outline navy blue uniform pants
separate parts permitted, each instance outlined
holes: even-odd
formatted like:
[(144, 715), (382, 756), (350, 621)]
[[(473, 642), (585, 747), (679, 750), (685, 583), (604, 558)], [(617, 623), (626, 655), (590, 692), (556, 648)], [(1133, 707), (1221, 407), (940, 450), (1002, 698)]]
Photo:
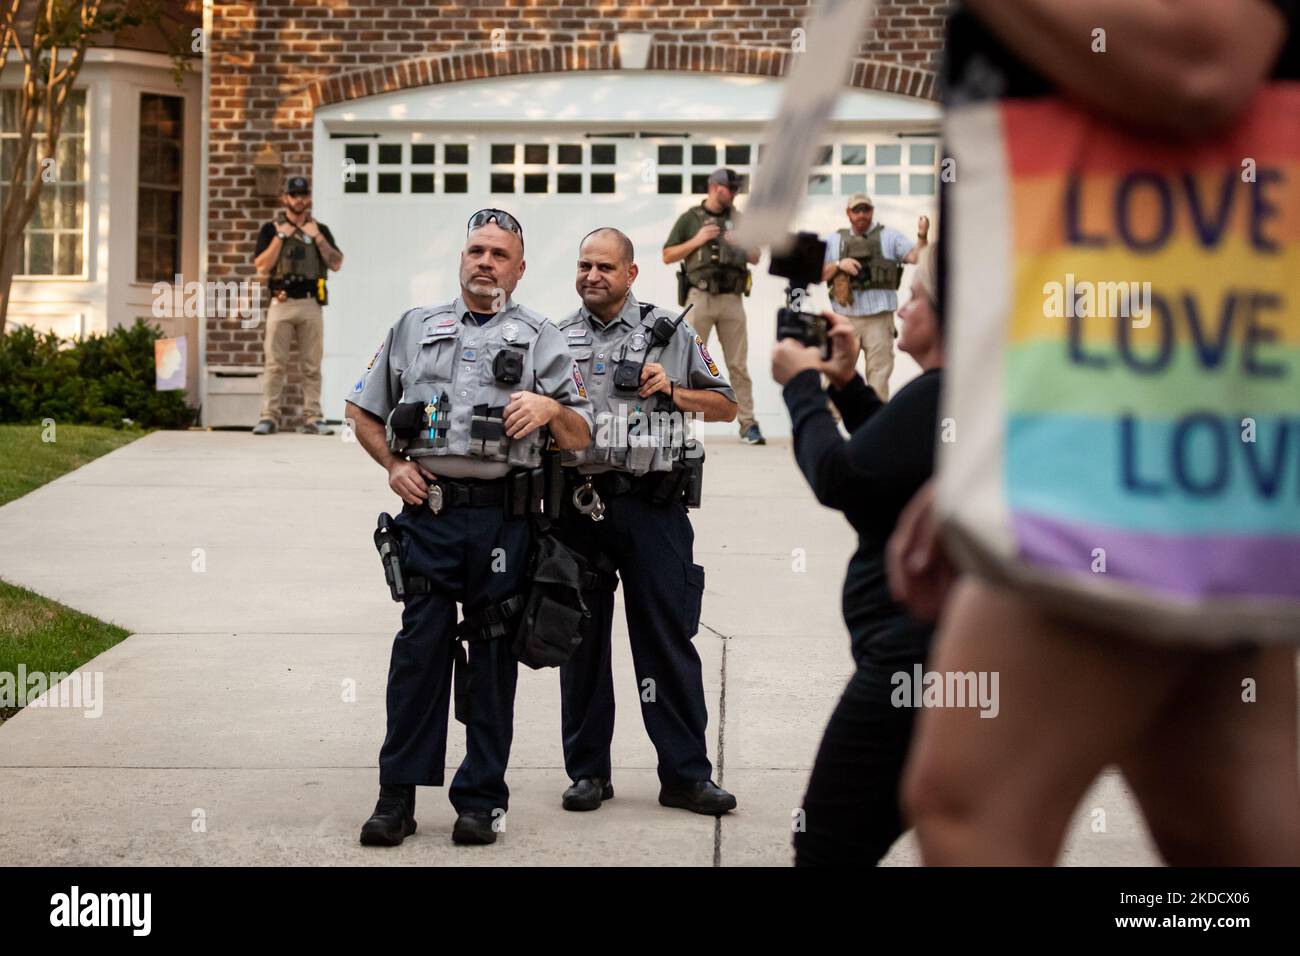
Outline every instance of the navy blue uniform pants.
[[(458, 601), (468, 614), (518, 593), (524, 587), (531, 532), (527, 518), (505, 516), (500, 505), (454, 508), (436, 516), (425, 507), (407, 506), (395, 520), (400, 529), (403, 565), (407, 574), (423, 575), (430, 580), (434, 591), (406, 599), (400, 628), (393, 645), (387, 688), (387, 733), (379, 757), (381, 784), (443, 785), (449, 709), (452, 686)], [(517, 669), (508, 638), (468, 643), (469, 718), (466, 727), (467, 752), (450, 786), (449, 798), (456, 810), (508, 810), (509, 791), (504, 779), (511, 743)]]
[[(658, 755), (658, 775), (664, 785), (704, 781), (712, 776), (706, 741), (707, 716), (700, 659), (691, 639), (698, 631), (705, 571), (692, 561), (693, 533), (685, 507), (679, 503), (655, 505), (633, 493), (605, 499), (605, 519), (596, 523), (567, 505), (558, 530), (565, 542), (589, 558), (601, 552), (616, 566), (622, 585), (638, 694), (644, 724)], [(583, 625), (583, 639), (570, 662), (561, 667), (562, 727), (566, 770), (572, 780), (588, 777), (610, 778), (615, 707), (611, 655), (614, 591), (596, 590), (583, 594), (592, 615)]]

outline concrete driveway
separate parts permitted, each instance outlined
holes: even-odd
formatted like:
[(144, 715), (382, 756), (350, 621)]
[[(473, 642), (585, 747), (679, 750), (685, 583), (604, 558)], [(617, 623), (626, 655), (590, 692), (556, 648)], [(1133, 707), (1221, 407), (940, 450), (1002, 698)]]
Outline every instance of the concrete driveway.
[[(360, 847), (356, 836), (377, 795), (377, 752), (383, 737), (385, 675), (400, 608), (390, 600), (370, 539), (377, 512), (400, 507), (379, 470), (354, 442), (290, 434), (258, 439), (246, 433), (159, 432), (126, 446), (0, 509), (0, 577), (131, 630), (133, 635), (84, 667), (104, 676), (103, 714), (95, 719), (69, 708), (27, 708), (0, 729), (0, 858), (44, 864), (314, 864), (787, 865), (792, 823), (823, 726), (852, 667), (838, 594), (854, 537), (841, 517), (818, 506), (794, 466), (788, 442), (748, 448), (729, 438), (710, 440), (704, 508), (695, 514), (697, 560), (708, 569), (702, 627), (695, 641), (704, 661), (715, 778), (738, 795), (739, 810), (720, 821), (658, 806), (654, 753), (641, 725), (621, 606), (616, 613), (615, 662), (619, 710), (613, 752), (617, 798), (590, 815), (564, 813), (557, 673), (521, 669), (509, 780), (513, 796), (505, 833), (493, 848), (457, 848), (448, 839), (454, 815), (442, 789), (419, 788), (419, 832), (394, 851)], [(1120, 778), (1108, 774), (1081, 803), (1063, 859), (1069, 864), (1146, 864), (1155, 858)], [(454, 768), (464, 752), (463, 727), (451, 723), (448, 762)], [(918, 862), (911, 838), (899, 842), (888, 863)], [(1092, 832), (1098, 808), (1106, 810), (1106, 832)], [(795, 570), (796, 549), (803, 549), (805, 571)]]

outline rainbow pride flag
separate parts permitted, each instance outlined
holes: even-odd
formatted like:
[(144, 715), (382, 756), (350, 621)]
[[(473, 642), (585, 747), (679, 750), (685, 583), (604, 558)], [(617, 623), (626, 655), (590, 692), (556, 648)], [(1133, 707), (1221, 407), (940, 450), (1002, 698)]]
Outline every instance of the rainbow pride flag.
[(956, 160), (948, 238), (952, 243), (945, 415), (953, 420), (956, 440), (940, 451), (940, 509), (970, 560), (1010, 580), (1046, 585), (1164, 616), (1155, 627), (1169, 632), (1202, 628), (1226, 636), (1236, 627), (1276, 634), (1300, 626), (1300, 83), (1275, 83), (1261, 91), (1230, 130), (1195, 144), (1159, 140), (1126, 132), (1060, 99), (1006, 100), (958, 108), (948, 117), (949, 150)]

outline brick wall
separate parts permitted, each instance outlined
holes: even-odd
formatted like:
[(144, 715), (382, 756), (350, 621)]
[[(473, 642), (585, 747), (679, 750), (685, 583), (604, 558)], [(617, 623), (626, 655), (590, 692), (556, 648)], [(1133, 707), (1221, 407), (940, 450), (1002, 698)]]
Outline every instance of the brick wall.
[[(654, 33), (649, 68), (784, 76), (789, 66), (791, 31), (802, 24), (808, 3), (804, 0), (480, 0), (465, 2), (283, 0), (216, 1), (211, 38), (209, 273), (212, 279), (251, 278), (252, 243), (257, 229), (273, 213), (278, 201), (256, 197), (252, 159), (266, 141), (281, 151), (287, 174), (309, 173), (311, 166), (311, 120), (315, 106), (409, 87), (507, 74), (618, 68), (616, 37), (622, 28)], [(863, 36), (851, 79), (852, 86), (934, 99), (946, 1), (879, 0), (877, 28)], [(242, 330), (237, 321), (210, 320), (206, 360), (210, 364), (261, 365), (262, 329)], [(294, 373), (286, 399), (291, 421), (302, 400)], [(493, 30), (504, 30), (505, 52), (492, 52)]]

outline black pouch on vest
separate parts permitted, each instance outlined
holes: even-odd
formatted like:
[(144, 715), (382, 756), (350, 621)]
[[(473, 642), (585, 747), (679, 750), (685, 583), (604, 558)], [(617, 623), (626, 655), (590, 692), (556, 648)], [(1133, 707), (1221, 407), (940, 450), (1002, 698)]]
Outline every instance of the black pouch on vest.
[(388, 423), (395, 436), (408, 441), (414, 439), (419, 431), (423, 428), (427, 419), (424, 402), (411, 402), (397, 405), (390, 414)]
[(685, 306), (691, 286), (688, 276), (684, 269), (680, 269), (677, 274), (677, 300), (679, 306)]

